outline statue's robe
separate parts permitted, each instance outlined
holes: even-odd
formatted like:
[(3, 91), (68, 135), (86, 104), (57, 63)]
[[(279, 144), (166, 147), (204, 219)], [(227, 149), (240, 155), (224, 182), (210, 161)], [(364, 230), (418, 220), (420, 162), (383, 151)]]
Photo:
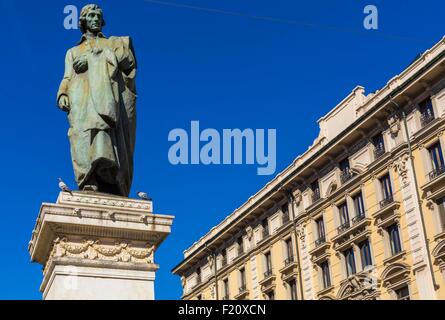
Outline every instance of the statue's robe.
[[(133, 173), (133, 156), (135, 141), (136, 112), (135, 108), (136, 100), (135, 80), (136, 68), (136, 61), (130, 37), (115, 37), (105, 38), (102, 33), (97, 38), (88, 40), (84, 35), (78, 45), (68, 50), (66, 55), (64, 76), (57, 95), (57, 100), (64, 94), (68, 96), (70, 104), (70, 109), (68, 116), (70, 126), (68, 134), (75, 177), (80, 190), (86, 185), (96, 185), (99, 191), (125, 196), (129, 194)], [(81, 55), (87, 55), (88, 70), (78, 74), (73, 68), (74, 59)]]

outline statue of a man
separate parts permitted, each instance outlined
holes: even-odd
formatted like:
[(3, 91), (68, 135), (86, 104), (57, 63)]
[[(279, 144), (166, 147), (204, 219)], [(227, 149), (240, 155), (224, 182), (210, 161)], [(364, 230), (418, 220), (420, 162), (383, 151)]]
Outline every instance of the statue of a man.
[(62, 110), (67, 112), (70, 126), (68, 133), (71, 149), (72, 161), (76, 180), (80, 190), (97, 191), (119, 195), (128, 196), (133, 177), (133, 156), (135, 140), (136, 111), (135, 113), (136, 95), (135, 85), (136, 61), (130, 37), (112, 37), (106, 38), (102, 32), (102, 28), (105, 24), (101, 8), (94, 4), (88, 4), (81, 11), (79, 24), (82, 35), (78, 45), (67, 51), (65, 61), (65, 72), (57, 96), (57, 104)]

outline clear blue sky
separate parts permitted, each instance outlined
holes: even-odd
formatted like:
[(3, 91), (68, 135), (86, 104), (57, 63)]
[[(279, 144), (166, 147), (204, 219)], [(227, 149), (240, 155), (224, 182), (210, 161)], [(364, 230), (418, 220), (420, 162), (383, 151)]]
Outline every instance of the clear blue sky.
[[(202, 127), (222, 128), (277, 128), (277, 172), (283, 169), (298, 155), (306, 150), (318, 133), (317, 120), (340, 101), (358, 84), (365, 86), (368, 92), (379, 88), (408, 65), (417, 54), (430, 47), (445, 34), (445, 2), (436, 0), (409, 1), (318, 0), (314, 1), (274, 0), (174, 0), (178, 3), (310, 23), (314, 27), (304, 27), (298, 24), (274, 22), (231, 15), (150, 3), (143, 0), (124, 1), (97, 1), (103, 7), (107, 24), (104, 31), (107, 35), (132, 35), (138, 59), (138, 122), (135, 161), (135, 175), (131, 197), (138, 190), (146, 190), (154, 199), (155, 212), (176, 215), (172, 234), (159, 249), (156, 258), (161, 267), (157, 275), (156, 294), (158, 299), (177, 299), (181, 296), (180, 279), (169, 272), (182, 258), (182, 251), (209, 230), (264, 185), (273, 176), (257, 176), (255, 166), (172, 166), (168, 161), (168, 132), (174, 128), (188, 128), (191, 120), (199, 120)], [(79, 30), (64, 30), (63, 24), (65, 4), (85, 5), (84, 1), (1, 1), (0, 8), (2, 30), (0, 94), (3, 119), (0, 125), (2, 182), (0, 188), (1, 205), (0, 240), (2, 247), (0, 266), (0, 299), (40, 299), (41, 265), (30, 263), (27, 246), (41, 202), (54, 202), (58, 194), (57, 177), (61, 177), (71, 186), (75, 186), (66, 133), (68, 125), (65, 114), (55, 107), (55, 95), (62, 76), (65, 51), (76, 43), (80, 36)], [(362, 25), (364, 8), (368, 3), (377, 5), (380, 16), (378, 31), (365, 31)]]

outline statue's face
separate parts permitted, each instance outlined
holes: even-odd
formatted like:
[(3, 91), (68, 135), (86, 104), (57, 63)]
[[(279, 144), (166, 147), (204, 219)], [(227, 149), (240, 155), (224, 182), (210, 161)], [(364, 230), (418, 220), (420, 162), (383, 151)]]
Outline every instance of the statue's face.
[(86, 29), (91, 32), (93, 33), (97, 33), (101, 31), (102, 27), (102, 16), (101, 11), (96, 9), (97, 10), (91, 10), (87, 13), (86, 18)]

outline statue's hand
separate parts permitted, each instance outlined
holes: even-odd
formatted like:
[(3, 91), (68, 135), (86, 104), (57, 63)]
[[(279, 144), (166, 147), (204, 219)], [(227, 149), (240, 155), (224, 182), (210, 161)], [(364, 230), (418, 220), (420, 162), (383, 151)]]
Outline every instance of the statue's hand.
[(69, 99), (67, 95), (63, 94), (59, 97), (58, 104), (59, 108), (63, 111), (68, 112), (70, 109)]
[(88, 63), (86, 55), (83, 55), (76, 57), (73, 62), (73, 67), (77, 74), (82, 73), (88, 70)]

